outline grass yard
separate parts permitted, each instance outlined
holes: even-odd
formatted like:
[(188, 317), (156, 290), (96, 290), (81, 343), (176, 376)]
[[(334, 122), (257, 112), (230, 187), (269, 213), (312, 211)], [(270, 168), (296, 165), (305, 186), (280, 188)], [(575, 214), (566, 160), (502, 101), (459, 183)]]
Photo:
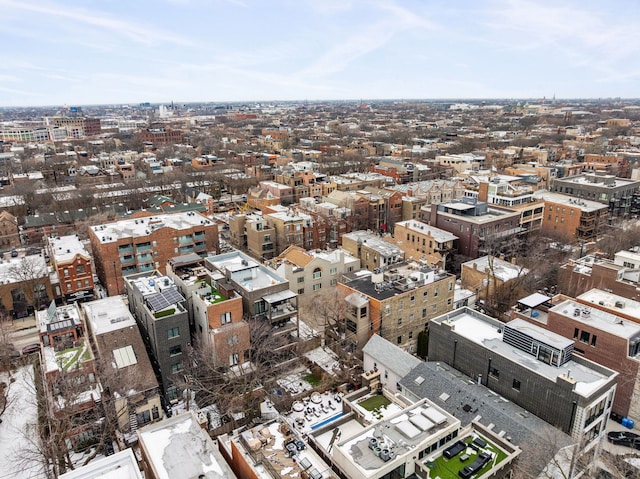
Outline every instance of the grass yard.
[(79, 361), (84, 361), (90, 359), (90, 352), (83, 346), (72, 348), (56, 353), (56, 359), (60, 364), (63, 370), (66, 371), (75, 364)]
[(312, 387), (316, 387), (320, 384), (321, 380), (319, 377), (312, 373), (310, 373), (303, 377), (304, 380), (309, 383)]
[[(469, 458), (463, 462), (459, 459), (465, 455), (465, 450), (455, 457), (448, 459), (441, 455), (435, 460), (429, 468), (430, 472), (430, 477), (439, 477), (442, 479), (455, 479), (459, 478), (458, 473), (464, 467), (473, 463), (478, 454), (469, 455)], [(479, 476), (488, 470), (493, 467), (494, 463), (497, 464), (504, 460), (507, 456), (503, 451), (492, 445), (492, 443), (483, 438), (487, 443), (487, 447), (483, 449), (497, 454), (497, 458), (488, 462), (475, 476)], [(472, 443), (473, 437), (469, 436), (461, 440), (467, 444)], [(450, 444), (452, 445), (456, 440), (455, 438)]]
[(369, 398), (358, 403), (358, 405), (371, 412), (373, 412), (381, 408), (388, 406), (392, 402), (382, 394), (378, 394), (370, 397)]

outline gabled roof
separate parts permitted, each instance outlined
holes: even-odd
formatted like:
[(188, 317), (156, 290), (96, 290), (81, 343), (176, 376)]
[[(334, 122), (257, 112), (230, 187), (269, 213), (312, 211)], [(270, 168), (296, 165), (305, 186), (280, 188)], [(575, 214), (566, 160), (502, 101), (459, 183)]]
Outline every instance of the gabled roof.
[(295, 245), (290, 245), (280, 256), (280, 258), (285, 259), (297, 266), (304, 267), (311, 262), (314, 258), (310, 255), (302, 248)]
[(379, 363), (391, 370), (400, 377), (404, 377), (416, 366), (422, 362), (420, 360), (380, 336), (376, 334), (371, 337), (362, 350), (363, 354), (367, 354), (373, 358)]

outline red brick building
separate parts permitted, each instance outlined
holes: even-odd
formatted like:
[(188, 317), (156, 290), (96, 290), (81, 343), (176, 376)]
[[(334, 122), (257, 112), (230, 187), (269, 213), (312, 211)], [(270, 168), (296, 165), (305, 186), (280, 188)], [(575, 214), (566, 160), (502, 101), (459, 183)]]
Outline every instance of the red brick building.
[(47, 243), (47, 250), (58, 279), (58, 283), (53, 285), (55, 296), (64, 298), (65, 302), (72, 302), (93, 299), (94, 284), (91, 257), (77, 235), (58, 237), (49, 237)]
[(147, 143), (152, 143), (154, 147), (173, 144), (178, 144), (183, 142), (183, 132), (180, 130), (175, 130), (167, 128), (154, 128), (152, 129), (146, 129), (139, 132), (134, 135), (141, 141)]
[(218, 225), (197, 211), (131, 218), (91, 227), (89, 234), (95, 263), (96, 273), (110, 295), (125, 293), (121, 277), (131, 274), (157, 270), (164, 274), (167, 261), (172, 257), (193, 253), (203, 256), (218, 250)]

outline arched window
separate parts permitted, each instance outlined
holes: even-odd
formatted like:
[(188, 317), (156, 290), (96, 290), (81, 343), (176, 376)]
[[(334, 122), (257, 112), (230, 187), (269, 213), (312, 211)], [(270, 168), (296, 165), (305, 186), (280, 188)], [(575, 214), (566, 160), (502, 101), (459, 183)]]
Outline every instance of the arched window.
[(322, 275), (322, 269), (319, 267), (318, 267), (313, 270), (313, 279), (320, 279)]

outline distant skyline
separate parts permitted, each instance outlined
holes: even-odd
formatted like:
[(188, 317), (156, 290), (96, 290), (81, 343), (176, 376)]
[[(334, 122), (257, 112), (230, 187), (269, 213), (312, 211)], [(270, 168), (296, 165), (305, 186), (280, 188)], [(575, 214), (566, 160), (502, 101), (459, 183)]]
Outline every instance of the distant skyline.
[(141, 0), (0, 0), (0, 106), (18, 106), (238, 101), (458, 98), (640, 98), (640, 2), (633, 0), (594, 1), (482, 0)]

